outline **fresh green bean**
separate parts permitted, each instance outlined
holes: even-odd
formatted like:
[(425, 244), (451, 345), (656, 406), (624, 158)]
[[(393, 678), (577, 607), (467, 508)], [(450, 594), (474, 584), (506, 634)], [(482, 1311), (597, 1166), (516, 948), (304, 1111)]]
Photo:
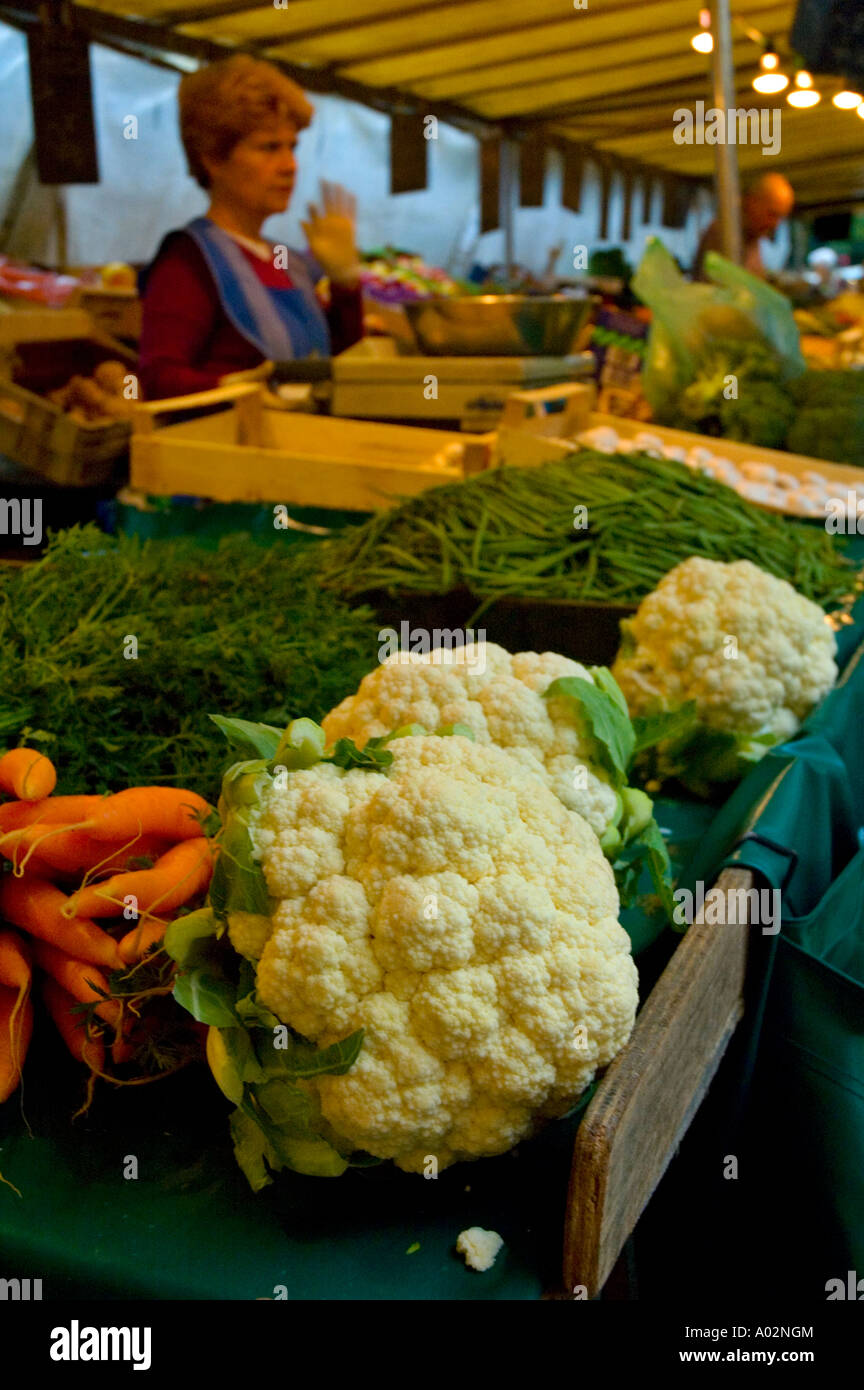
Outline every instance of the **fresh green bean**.
[[(609, 457), (588, 450), (537, 468), (502, 468), (483, 473), (463, 483), (444, 484), (322, 545), (325, 587), (350, 595), (378, 587), (417, 593), (467, 584), (480, 597), (514, 594), (636, 602), (653, 588), (667, 571), (691, 554), (722, 560), (749, 559), (795, 584), (799, 591), (828, 607), (851, 590), (856, 574), (835, 539), (814, 525), (765, 512), (719, 483), (676, 462), (643, 456)], [(573, 532), (574, 506), (587, 507), (587, 529), (577, 539)]]

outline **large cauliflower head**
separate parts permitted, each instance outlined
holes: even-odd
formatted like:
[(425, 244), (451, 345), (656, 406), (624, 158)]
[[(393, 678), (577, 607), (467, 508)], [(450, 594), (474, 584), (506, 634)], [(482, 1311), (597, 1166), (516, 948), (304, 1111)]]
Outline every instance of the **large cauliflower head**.
[(544, 700), (544, 693), (558, 677), (577, 676), (592, 682), (591, 672), (578, 663), (557, 653), (510, 653), (493, 643), (477, 643), (425, 653), (396, 653), (364, 677), (356, 693), (345, 699), (322, 720), (329, 743), (347, 737), (360, 746), (405, 725), (418, 724), (431, 731), (459, 723), (470, 728), (477, 743), (501, 747), (550, 788), (568, 808), (578, 811), (600, 837), (616, 816), (617, 798), (605, 768), (595, 760), (591, 738), (573, 711), (572, 702), (560, 697)]
[(625, 639), (612, 670), (634, 715), (659, 708), (670, 710), (695, 700), (699, 719), (711, 729), (776, 741), (788, 738), (833, 685), (837, 675), (835, 637), (822, 610), (787, 583), (748, 561), (724, 563), (693, 556), (669, 571), (625, 626)]
[(390, 745), (394, 760), (386, 774), (324, 763), (291, 774), (283, 788), (272, 782), (251, 822), (252, 838), (272, 897), (278, 900), (268, 936), (259, 917), (230, 922), (232, 942), (242, 953), (258, 956), (257, 989), (261, 1003), (297, 1032), (325, 1046), (361, 1028), (366, 1035), (359, 1056), (347, 1074), (320, 1076), (315, 1082), (324, 1121), (355, 1147), (419, 1173), (433, 1156), (440, 1168), (457, 1160), (501, 1153), (531, 1133), (539, 1119), (562, 1115), (629, 1037), (637, 1004), (637, 975), (627, 934), (618, 922), (618, 897), (611, 869), (588, 825), (507, 754), (458, 735), (401, 737)]

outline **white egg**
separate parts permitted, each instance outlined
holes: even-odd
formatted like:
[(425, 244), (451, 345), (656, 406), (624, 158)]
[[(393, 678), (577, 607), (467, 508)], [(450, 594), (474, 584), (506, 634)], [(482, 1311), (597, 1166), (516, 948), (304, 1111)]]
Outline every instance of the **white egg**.
[(774, 490), (763, 483), (752, 480), (745, 479), (741, 484), (739, 489), (742, 495), (754, 502), (763, 503), (767, 502)]
[(805, 484), (819, 484), (824, 485), (826, 482), (825, 476), (820, 473), (812, 470), (807, 470), (801, 475)]
[(699, 467), (705, 462), (712, 462), (714, 457), (713, 453), (708, 449), (702, 446), (695, 446), (690, 449), (687, 456), (687, 463), (692, 467)]
[(773, 483), (777, 475), (777, 470), (775, 466), (758, 461), (748, 461), (739, 465), (739, 469), (744, 478), (758, 482)]
[(617, 452), (619, 441), (619, 436), (613, 428), (606, 426), (598, 426), (583, 432), (577, 436), (578, 442), (587, 447), (606, 454), (611, 454)]
[(664, 456), (668, 459), (682, 463), (687, 463), (687, 452), (685, 448), (681, 446), (674, 446), (666, 445), (663, 450)]
[(662, 439), (658, 436), (648, 431), (640, 431), (633, 438), (631, 442), (634, 451), (645, 452), (658, 452), (662, 454), (664, 447)]
[(778, 472), (774, 481), (774, 485), (779, 488), (785, 490), (796, 490), (799, 486), (800, 480), (796, 477), (788, 473)]
[(713, 475), (720, 481), (730, 487), (736, 487), (740, 479), (737, 471), (730, 466), (724, 467), (721, 461), (713, 466)]
[(822, 515), (822, 507), (819, 501), (808, 495), (803, 491), (788, 490), (785, 495), (786, 508), (795, 513), (806, 516)]

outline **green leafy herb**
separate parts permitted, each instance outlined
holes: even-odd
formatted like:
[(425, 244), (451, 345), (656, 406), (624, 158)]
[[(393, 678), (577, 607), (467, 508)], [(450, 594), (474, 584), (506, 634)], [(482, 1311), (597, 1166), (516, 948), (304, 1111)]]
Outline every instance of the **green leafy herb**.
[[(58, 793), (113, 791), (133, 784), (190, 786), (215, 803), (227, 759), (225, 746), (213, 736), (206, 709), (254, 715), (281, 731), (299, 709), (318, 719), (354, 690), (376, 659), (380, 621), (370, 608), (349, 608), (320, 585), (318, 543), (288, 549), (259, 547), (244, 535), (232, 535), (210, 552), (186, 539), (143, 542), (133, 537), (109, 537), (94, 525), (53, 533), (43, 558), (21, 567), (0, 566), (0, 735), (9, 745), (23, 738), (49, 747), (58, 767)], [(135, 634), (139, 659), (124, 659), (124, 640)]]

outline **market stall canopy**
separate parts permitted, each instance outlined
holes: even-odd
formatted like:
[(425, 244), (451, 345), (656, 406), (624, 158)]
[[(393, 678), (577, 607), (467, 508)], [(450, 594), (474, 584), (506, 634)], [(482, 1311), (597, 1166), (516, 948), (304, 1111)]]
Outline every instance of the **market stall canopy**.
[[(99, 42), (159, 62), (169, 53), (186, 66), (241, 48), (281, 63), (311, 91), (328, 91), (392, 111), (419, 110), (484, 133), (506, 133), (572, 142), (621, 165), (707, 180), (713, 175), (715, 150), (711, 144), (675, 144), (674, 112), (704, 99), (710, 108), (710, 56), (693, 50), (690, 40), (699, 27), (699, 5), (691, 0), (572, 0), (423, 0), (184, 0), (96, 0), (95, 5), (69, 4), (71, 22)], [(743, 174), (778, 166), (794, 181), (800, 206), (833, 203), (864, 197), (864, 125), (853, 110), (839, 110), (830, 102), (841, 76), (816, 81), (823, 98), (817, 106), (797, 111), (781, 96), (762, 96), (751, 87), (762, 50), (759, 34), (772, 39), (789, 74), (795, 71), (788, 39), (797, 4), (733, 0), (733, 55), (739, 108), (782, 109), (782, 141), (778, 153), (766, 157), (760, 144), (741, 145), (739, 159)], [(19, 27), (36, 20), (35, 0), (3, 0), (0, 16)]]

